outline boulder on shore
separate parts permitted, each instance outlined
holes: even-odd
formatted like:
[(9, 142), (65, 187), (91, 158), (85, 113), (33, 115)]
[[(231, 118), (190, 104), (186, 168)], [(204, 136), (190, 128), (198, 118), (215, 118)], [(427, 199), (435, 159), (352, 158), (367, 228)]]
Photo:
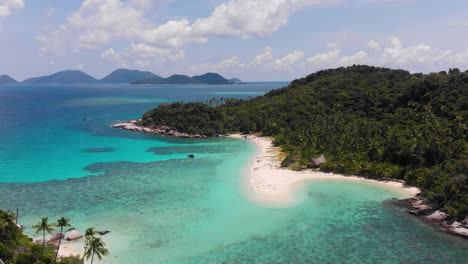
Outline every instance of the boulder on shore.
[(55, 242), (59, 240), (64, 238), (64, 234), (58, 233), (57, 233), (53, 235), (52, 236), (49, 240), (49, 242)]
[(70, 241), (79, 239), (83, 237), (83, 235), (79, 232), (75, 230), (71, 230), (73, 231), (67, 232), (66, 237), (67, 240)]

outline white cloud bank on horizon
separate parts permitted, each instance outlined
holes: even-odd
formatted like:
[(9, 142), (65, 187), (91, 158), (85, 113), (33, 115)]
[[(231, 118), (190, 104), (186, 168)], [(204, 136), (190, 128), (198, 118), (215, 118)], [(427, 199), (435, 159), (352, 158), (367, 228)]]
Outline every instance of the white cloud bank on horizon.
[[(250, 60), (242, 61), (236, 56), (227, 59), (223, 59), (221, 62), (212, 64), (206, 63), (201, 65), (193, 66), (190, 68), (193, 73), (215, 70), (225, 74), (232, 74), (252, 71), (261, 72), (276, 71), (293, 73), (295, 78), (306, 75), (313, 72), (324, 69), (350, 66), (354, 64), (365, 64), (382, 67), (399, 68), (412, 71), (419, 71), (420, 68), (429, 67), (440, 70), (446, 70), (449, 68), (466, 68), (468, 65), (468, 49), (460, 51), (455, 51), (448, 49), (438, 49), (426, 44), (419, 44), (411, 46), (404, 46), (401, 40), (396, 37), (391, 37), (384, 43), (380, 43), (372, 39), (364, 49), (350, 54), (343, 54), (343, 51), (337, 48), (329, 49), (330, 45), (327, 45), (328, 50), (306, 57), (304, 51), (294, 51), (281, 57), (275, 57), (272, 47), (267, 47), (259, 54)], [(230, 60), (230, 64), (225, 62)]]

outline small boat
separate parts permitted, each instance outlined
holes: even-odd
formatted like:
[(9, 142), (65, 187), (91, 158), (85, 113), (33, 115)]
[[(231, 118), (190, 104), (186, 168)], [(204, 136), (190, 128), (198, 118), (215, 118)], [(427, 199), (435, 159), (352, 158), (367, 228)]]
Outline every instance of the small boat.
[(188, 157), (192, 159), (196, 157), (195, 156), (194, 154), (189, 154)]
[(107, 230), (103, 231), (97, 231), (98, 234), (102, 236), (103, 235), (105, 235), (111, 232)]

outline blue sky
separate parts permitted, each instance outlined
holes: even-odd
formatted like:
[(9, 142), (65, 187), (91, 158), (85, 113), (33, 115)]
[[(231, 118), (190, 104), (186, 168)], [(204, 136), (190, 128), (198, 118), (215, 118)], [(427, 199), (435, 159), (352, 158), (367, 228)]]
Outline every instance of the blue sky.
[(28, 77), (44, 75), (66, 69), (80, 69), (96, 77), (100, 78), (117, 68), (126, 68), (148, 70), (163, 76), (179, 73), (193, 75), (214, 71), (229, 77), (237, 77), (248, 81), (291, 80), (321, 69), (356, 64), (366, 64), (405, 69), (415, 72), (439, 71), (454, 67), (468, 70), (468, 1), (462, 0), (445, 1), (423, 0), (204, 0), (40, 0), (0, 0), (0, 74), (8, 74), (20, 81)]

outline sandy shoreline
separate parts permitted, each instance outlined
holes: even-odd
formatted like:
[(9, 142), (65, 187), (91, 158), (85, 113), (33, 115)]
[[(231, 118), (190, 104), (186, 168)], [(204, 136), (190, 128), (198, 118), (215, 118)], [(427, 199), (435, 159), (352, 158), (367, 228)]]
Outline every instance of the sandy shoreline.
[[(396, 193), (403, 198), (408, 198), (413, 197), (421, 191), (418, 188), (405, 186), (402, 182), (394, 181), (380, 181), (353, 176), (345, 176), (331, 173), (327, 173), (310, 170), (294, 171), (280, 167), (281, 162), (279, 156), (280, 152), (279, 148), (273, 146), (271, 138), (250, 135), (246, 137), (257, 146), (257, 153), (245, 180), (245, 187), (247, 195), (256, 202), (270, 206), (292, 206), (298, 202), (295, 190), (304, 186), (304, 184), (313, 181), (340, 181), (359, 182), (376, 185), (382, 188)], [(244, 136), (238, 135), (230, 135), (231, 138), (245, 138)]]

